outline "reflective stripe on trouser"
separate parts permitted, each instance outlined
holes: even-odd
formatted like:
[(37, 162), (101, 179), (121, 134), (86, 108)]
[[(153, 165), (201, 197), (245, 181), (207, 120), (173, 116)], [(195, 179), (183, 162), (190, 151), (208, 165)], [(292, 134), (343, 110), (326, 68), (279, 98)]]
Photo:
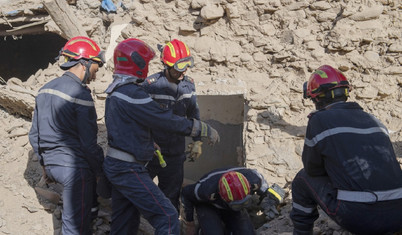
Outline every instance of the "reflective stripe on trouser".
[(46, 166), (46, 171), (49, 177), (55, 181), (63, 185), (63, 192), (62, 196), (63, 200), (62, 223), (62, 235), (88, 235), (92, 234), (91, 227), (91, 211), (93, 196), (95, 178), (93, 174), (89, 169), (81, 168), (76, 168), (60, 166)]
[(161, 235), (172, 234), (179, 235), (179, 224), (177, 211), (173, 206), (170, 201), (155, 184), (150, 177), (146, 169), (143, 165), (133, 162), (127, 162), (118, 160), (114, 158), (106, 157), (103, 165), (105, 174), (113, 186), (112, 199), (112, 217), (111, 234), (135, 234), (138, 232), (131, 229), (139, 226), (135, 224), (139, 221), (137, 210), (148, 220), (155, 229), (155, 235)]
[(352, 202), (362, 202), (371, 203), (379, 201), (384, 201), (400, 199), (402, 198), (402, 188), (398, 188), (396, 189), (381, 191), (375, 191), (371, 192), (365, 191), (356, 191), (338, 190), (337, 197), (338, 200), (340, 200)]
[(319, 205), (322, 210), (337, 223), (342, 227), (350, 232), (358, 234), (383, 234), (396, 231), (402, 229), (402, 199), (389, 201), (384, 201), (370, 204), (366, 203), (350, 202), (337, 200), (337, 190), (333, 187), (329, 177), (311, 177), (302, 169), (296, 176), (292, 183), (292, 195), (294, 203), (290, 216), (294, 224), (295, 230), (302, 231), (308, 231), (313, 228), (314, 222), (318, 217), (318, 211), (314, 209), (309, 213), (311, 208), (315, 208)]

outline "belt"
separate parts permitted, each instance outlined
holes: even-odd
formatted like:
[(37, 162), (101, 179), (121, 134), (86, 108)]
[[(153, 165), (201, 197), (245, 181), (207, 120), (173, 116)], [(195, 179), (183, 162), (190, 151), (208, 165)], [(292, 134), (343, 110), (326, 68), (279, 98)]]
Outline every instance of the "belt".
[(107, 150), (107, 156), (120, 160), (128, 162), (134, 162), (138, 163), (142, 165), (146, 165), (147, 162), (142, 161), (138, 161), (135, 157), (134, 155), (128, 153), (109, 146)]
[(400, 188), (383, 191), (354, 191), (340, 190), (338, 189), (337, 199), (340, 200), (354, 202), (366, 202), (370, 203), (380, 201), (387, 201), (391, 200), (402, 199), (402, 187)]

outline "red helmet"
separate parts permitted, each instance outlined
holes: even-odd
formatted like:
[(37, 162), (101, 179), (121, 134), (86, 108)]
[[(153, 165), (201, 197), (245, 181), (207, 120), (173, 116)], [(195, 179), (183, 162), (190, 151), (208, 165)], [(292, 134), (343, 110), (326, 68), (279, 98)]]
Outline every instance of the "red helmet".
[(134, 76), (142, 79), (146, 78), (148, 73), (149, 61), (153, 59), (155, 55), (154, 50), (141, 40), (134, 38), (130, 38), (123, 41), (118, 44), (114, 51), (114, 73), (120, 74), (124, 74)]
[(186, 44), (181, 41), (174, 39), (166, 44), (162, 49), (161, 58), (161, 60), (166, 66), (171, 67), (175, 67), (173, 68), (180, 72), (184, 72), (187, 68), (188, 67), (193, 67), (194, 63), (193, 57), (192, 57), (189, 49)]
[(250, 193), (250, 185), (246, 177), (242, 174), (238, 172), (232, 171), (231, 171), (222, 175), (222, 176), (219, 181), (219, 193), (222, 199), (228, 203), (229, 203), (236, 201), (240, 201), (246, 198)]
[(346, 88), (343, 94), (348, 97), (348, 91), (350, 87), (349, 83), (344, 75), (338, 70), (328, 65), (324, 65), (320, 67), (315, 71), (314, 71), (310, 77), (308, 82), (304, 84), (304, 97), (313, 99), (317, 97), (324, 97), (327, 92), (334, 89), (344, 87)]
[(60, 66), (64, 69), (67, 69), (77, 64), (80, 59), (91, 60), (97, 62), (101, 67), (105, 61), (103, 55), (103, 51), (101, 51), (99, 47), (94, 41), (87, 37), (82, 36), (78, 36), (70, 39), (65, 45), (62, 49), (60, 53), (62, 55), (66, 58), (66, 62)]

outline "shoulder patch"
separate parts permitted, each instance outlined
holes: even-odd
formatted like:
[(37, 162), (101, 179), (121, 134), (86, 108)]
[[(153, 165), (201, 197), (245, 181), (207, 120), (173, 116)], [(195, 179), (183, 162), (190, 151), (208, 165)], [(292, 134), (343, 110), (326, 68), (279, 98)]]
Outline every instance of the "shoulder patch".
[(156, 80), (153, 76), (152, 78), (147, 79), (148, 84), (152, 84), (152, 83), (156, 82)]
[(190, 81), (189, 82), (194, 84), (194, 80), (190, 77), (186, 76), (186, 80)]

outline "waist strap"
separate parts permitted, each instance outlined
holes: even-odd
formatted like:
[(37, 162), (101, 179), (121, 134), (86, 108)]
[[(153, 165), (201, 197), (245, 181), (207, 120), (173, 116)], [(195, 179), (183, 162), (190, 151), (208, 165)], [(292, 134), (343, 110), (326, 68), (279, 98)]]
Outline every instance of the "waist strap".
[(337, 199), (340, 200), (354, 202), (369, 202), (386, 201), (391, 200), (402, 199), (402, 188), (397, 188), (397, 189), (382, 191), (375, 191), (371, 192), (367, 191), (356, 191), (338, 190)]
[(144, 165), (147, 163), (145, 162), (136, 160), (136, 159), (134, 156), (134, 155), (128, 153), (109, 146), (107, 150), (107, 156), (120, 160), (128, 162), (135, 162)]

